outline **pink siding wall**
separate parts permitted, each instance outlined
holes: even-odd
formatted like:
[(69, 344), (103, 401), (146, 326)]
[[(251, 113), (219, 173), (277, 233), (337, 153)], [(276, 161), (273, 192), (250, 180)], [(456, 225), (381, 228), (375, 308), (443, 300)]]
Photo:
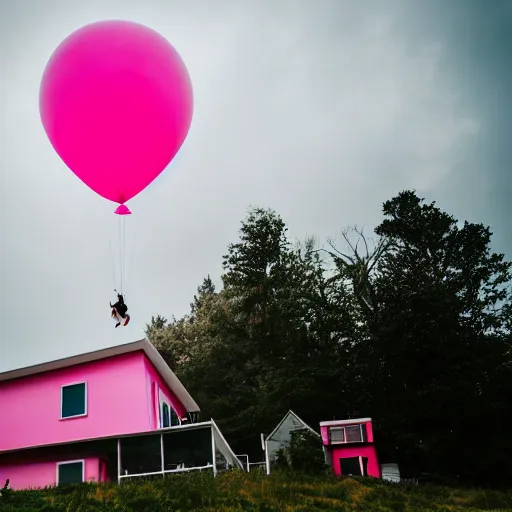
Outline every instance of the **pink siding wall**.
[[(147, 366), (143, 352), (136, 352), (15, 380), (0, 383), (0, 403), (2, 407), (2, 420), (0, 424), (0, 451), (40, 445), (57, 443), (148, 430), (152, 427), (147, 413), (148, 407), (146, 388), (144, 382)], [(82, 381), (87, 381), (87, 416), (60, 420), (61, 386)]]
[(180, 418), (187, 416), (187, 411), (175, 395), (165, 383), (149, 359), (145, 358), (146, 378), (146, 394), (148, 398), (148, 406), (150, 403), (149, 419), (150, 417), (151, 428), (158, 428), (158, 421), (159, 401), (160, 395), (163, 395), (174, 409)]
[(367, 439), (369, 443), (374, 443), (373, 428), (372, 422), (366, 422), (367, 434)]
[(106, 482), (110, 481), (110, 478), (108, 477), (107, 470), (107, 462), (103, 460), (100, 460), (100, 470), (99, 468), (100, 474), (100, 478), (99, 478), (101, 482)]
[[(31, 464), (16, 464), (0, 466), (0, 482), (3, 484), (8, 477), (10, 480), (10, 487), (14, 490), (18, 490), (56, 485), (57, 481), (57, 461), (39, 462)], [(88, 481), (92, 480), (97, 481), (99, 476), (99, 458), (87, 458), (85, 461), (85, 480)]]
[(339, 459), (342, 458), (358, 457), (360, 456), (368, 458), (368, 475), (378, 478), (381, 477), (380, 469), (374, 445), (360, 446), (349, 447), (351, 446), (335, 447), (328, 448), (332, 455), (332, 468), (334, 474), (340, 476), (341, 474), (341, 469)]

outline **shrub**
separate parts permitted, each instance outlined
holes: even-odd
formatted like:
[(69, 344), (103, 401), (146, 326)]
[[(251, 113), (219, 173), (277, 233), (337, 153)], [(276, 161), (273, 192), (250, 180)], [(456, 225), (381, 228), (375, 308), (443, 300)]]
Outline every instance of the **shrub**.
[(175, 475), (157, 479), (127, 481), (121, 485), (113, 484), (87, 484), (27, 491), (12, 491), (0, 499), (0, 512), (213, 512), (347, 512), (351, 511), (380, 512), (488, 512), (493, 509), (512, 510), (512, 493), (465, 489), (452, 489), (430, 485), (405, 488), (400, 485), (362, 478), (337, 478), (325, 475), (312, 475), (290, 470), (273, 472), (269, 477), (259, 472), (244, 473), (240, 471), (231, 471), (220, 474), (215, 479), (211, 473), (194, 473)]
[(306, 429), (291, 431), (291, 439), (289, 445), (286, 449), (288, 461), (292, 470), (304, 473), (317, 474), (325, 472), (326, 468), (325, 458), (321, 441), (314, 433)]

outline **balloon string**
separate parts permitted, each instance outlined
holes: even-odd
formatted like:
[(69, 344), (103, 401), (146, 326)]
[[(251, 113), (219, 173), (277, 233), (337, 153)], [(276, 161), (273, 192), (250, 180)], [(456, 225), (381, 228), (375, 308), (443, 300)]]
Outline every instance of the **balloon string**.
[(112, 245), (112, 240), (113, 238), (111, 228), (111, 224), (110, 227), (110, 231), (108, 234), (110, 252), (110, 256), (112, 271), (113, 285), (115, 290), (117, 287), (117, 278), (115, 264), (115, 256), (114, 251)]
[(123, 242), (122, 249), (123, 271), (123, 281), (124, 287), (123, 289), (126, 294), (127, 283), (126, 264), (127, 255), (126, 254), (126, 217), (122, 216), (122, 232)]
[[(133, 261), (135, 249), (134, 244), (130, 244), (130, 240), (137, 240), (137, 232), (138, 234), (137, 224), (133, 224), (134, 220), (131, 217), (125, 220), (126, 223), (125, 232), (126, 239), (125, 244), (125, 255), (124, 259), (125, 277), (125, 287), (128, 291), (132, 290), (129, 288), (131, 281), (128, 284), (128, 269), (131, 265)], [(128, 229), (131, 229), (130, 233), (128, 233)]]
[(120, 274), (119, 287), (119, 293), (123, 295), (123, 269), (122, 252), (123, 254), (122, 247), (122, 216), (119, 216), (118, 226), (119, 244), (119, 265), (120, 263), (119, 270)]

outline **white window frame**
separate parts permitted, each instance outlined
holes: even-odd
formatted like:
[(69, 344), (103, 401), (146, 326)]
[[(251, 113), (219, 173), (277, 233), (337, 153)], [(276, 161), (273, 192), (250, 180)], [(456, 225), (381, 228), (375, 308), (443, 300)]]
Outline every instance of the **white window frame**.
[(365, 475), (364, 473), (363, 456), (359, 456), (360, 470), (361, 468), (361, 475), (364, 477), (369, 475)]
[[(88, 387), (86, 381), (78, 381), (80, 382), (75, 382), (67, 384), (61, 386), (60, 399), (60, 420), (64, 420), (88, 416)], [(78, 385), (83, 383), (84, 387), (84, 395), (85, 413), (81, 414), (63, 417), (63, 400), (64, 388), (72, 386)]]
[[(329, 427), (329, 440), (330, 444), (344, 444), (346, 441), (345, 430), (343, 426), (331, 426), (333, 427)], [(333, 440), (332, 437), (332, 433), (333, 429), (335, 431), (342, 431), (343, 433), (343, 439), (342, 441), (338, 440)]]
[[(160, 428), (170, 428), (171, 426), (171, 406), (169, 402), (165, 399), (161, 398), (160, 400), (159, 415), (160, 419), (159, 424)], [(168, 406), (169, 412), (169, 427), (164, 427), (163, 424), (163, 408), (164, 404)]]
[[(171, 425), (171, 416), (172, 418), (171, 409), (173, 409), (179, 421), (179, 425), (182, 425), (182, 420), (177, 411), (172, 405), (172, 404), (166, 395), (162, 391), (158, 385), (156, 385), (156, 392), (158, 400), (158, 411), (157, 426), (159, 429), (166, 428), (172, 428), (176, 426)], [(165, 402), (169, 408), (169, 423), (170, 423), (169, 427), (163, 427), (163, 420), (162, 409)]]
[(59, 483), (59, 470), (60, 466), (64, 465), (80, 463), (82, 464), (82, 482), (80, 483), (85, 483), (85, 459), (81, 459), (77, 460), (72, 460), (57, 462), (56, 467), (56, 484), (58, 487)]
[[(336, 445), (345, 444), (362, 443), (364, 442), (363, 427), (363, 423), (354, 423), (356, 424), (340, 425), (333, 425), (329, 427), (329, 440), (330, 444)], [(349, 427), (356, 427), (359, 426), (360, 436), (360, 441), (347, 441), (346, 428)], [(333, 429), (338, 430), (343, 429), (344, 441), (332, 441), (331, 430)]]
[[(165, 398), (161, 398), (160, 400), (159, 413), (159, 428), (172, 428), (178, 425), (171, 425), (172, 421), (172, 419), (171, 408), (175, 413), (179, 421), (179, 425), (182, 425), (182, 420), (177, 412), (173, 407), (169, 400)], [(163, 416), (162, 412), (163, 408), (163, 404), (167, 405), (169, 409), (169, 427), (163, 427)]]

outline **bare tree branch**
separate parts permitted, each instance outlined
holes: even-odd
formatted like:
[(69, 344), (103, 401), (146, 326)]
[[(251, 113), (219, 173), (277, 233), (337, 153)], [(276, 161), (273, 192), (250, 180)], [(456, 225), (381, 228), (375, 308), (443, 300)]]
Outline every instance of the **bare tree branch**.
[[(346, 276), (351, 280), (355, 296), (363, 310), (368, 314), (374, 313), (378, 307), (376, 295), (372, 280), (372, 275), (376, 266), (386, 250), (389, 248), (389, 242), (381, 237), (371, 250), (363, 229), (358, 229), (356, 225), (355, 227), (343, 230), (341, 233), (345, 244), (351, 250), (351, 255), (345, 253), (336, 247), (331, 238), (327, 240), (334, 253), (327, 251), (334, 260), (339, 269), (344, 268), (346, 272)], [(357, 237), (356, 243), (352, 242), (350, 236), (350, 232), (356, 233)], [(359, 245), (362, 241), (364, 248), (366, 254), (359, 254)]]

